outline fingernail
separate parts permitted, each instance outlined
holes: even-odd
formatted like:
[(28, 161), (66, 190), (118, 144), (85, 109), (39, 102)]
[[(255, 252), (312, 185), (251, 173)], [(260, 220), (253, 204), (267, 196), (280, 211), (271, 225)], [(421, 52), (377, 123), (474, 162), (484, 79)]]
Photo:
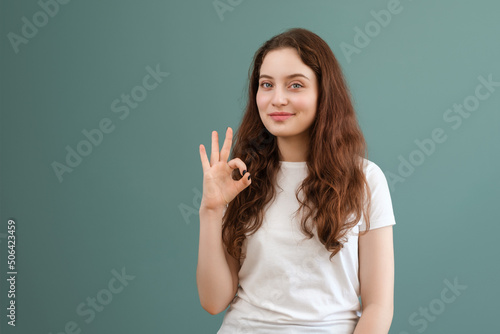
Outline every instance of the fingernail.
[(242, 176), (248, 171), (244, 170)]
[(250, 174), (248, 177), (248, 180), (250, 180), (251, 176)]

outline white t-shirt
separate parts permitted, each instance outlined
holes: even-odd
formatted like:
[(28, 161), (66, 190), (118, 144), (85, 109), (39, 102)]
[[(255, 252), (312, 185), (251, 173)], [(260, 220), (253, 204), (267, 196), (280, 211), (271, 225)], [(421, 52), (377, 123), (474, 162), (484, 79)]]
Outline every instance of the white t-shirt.
[[(330, 261), (329, 257), (331, 253), (322, 245), (315, 232), (313, 239), (307, 239), (300, 229), (300, 218), (292, 215), (300, 207), (294, 192), (307, 175), (307, 162), (287, 162), (281, 161), (276, 183), (284, 190), (277, 189), (276, 199), (267, 205), (262, 226), (252, 235), (247, 236), (242, 246), (242, 250), (246, 255), (239, 273), (239, 285), (237, 293), (225, 314), (222, 325), (216, 334), (263, 333), (319, 333), (352, 334), (361, 315), (360, 294), (360, 286), (358, 276), (358, 232), (366, 229), (364, 216), (350, 232), (344, 246)], [(372, 198), (370, 230), (396, 224), (387, 181), (382, 171), (375, 163), (364, 158), (364, 172), (370, 187)], [(299, 196), (304, 199), (302, 191)]]

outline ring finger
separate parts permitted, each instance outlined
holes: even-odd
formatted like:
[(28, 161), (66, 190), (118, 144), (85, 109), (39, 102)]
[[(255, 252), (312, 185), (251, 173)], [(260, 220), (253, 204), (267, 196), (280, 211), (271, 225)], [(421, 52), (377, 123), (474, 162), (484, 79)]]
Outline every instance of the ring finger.
[(219, 150), (218, 135), (216, 131), (213, 131), (212, 134), (212, 139), (211, 158), (211, 166), (212, 166), (219, 161)]

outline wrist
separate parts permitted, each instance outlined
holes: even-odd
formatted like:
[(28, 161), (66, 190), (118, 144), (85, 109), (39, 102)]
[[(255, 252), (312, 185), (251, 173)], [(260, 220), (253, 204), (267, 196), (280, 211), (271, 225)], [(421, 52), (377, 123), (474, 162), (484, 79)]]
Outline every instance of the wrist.
[(215, 207), (208, 207), (202, 204), (199, 209), (199, 212), (202, 213), (221, 213), (227, 208), (227, 204), (223, 204), (219, 206)]

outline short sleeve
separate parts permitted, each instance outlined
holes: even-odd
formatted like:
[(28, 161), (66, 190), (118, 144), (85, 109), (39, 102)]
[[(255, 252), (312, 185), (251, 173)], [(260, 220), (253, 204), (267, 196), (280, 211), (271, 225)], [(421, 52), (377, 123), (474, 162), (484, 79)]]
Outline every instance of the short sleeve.
[[(383, 172), (378, 165), (368, 160), (365, 160), (368, 164), (366, 168), (366, 178), (371, 191), (370, 225), (369, 230), (394, 225), (396, 224), (391, 197), (387, 180)], [(359, 231), (366, 231), (366, 224), (364, 218), (359, 227)]]

